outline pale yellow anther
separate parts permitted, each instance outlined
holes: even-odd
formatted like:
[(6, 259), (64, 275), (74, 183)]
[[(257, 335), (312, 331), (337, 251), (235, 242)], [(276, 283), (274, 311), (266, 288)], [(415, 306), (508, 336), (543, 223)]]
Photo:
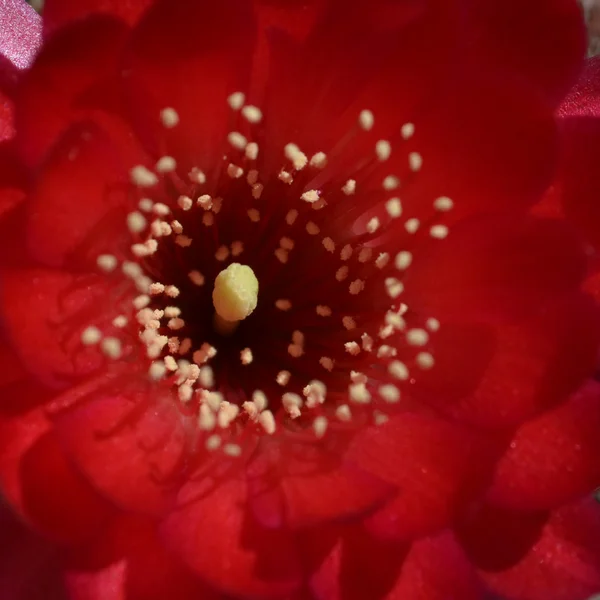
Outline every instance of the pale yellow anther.
[(228, 334), (233, 332), (240, 321), (246, 318), (253, 312), (257, 305), (259, 284), (254, 272), (249, 266), (233, 262), (216, 277), (213, 292), (213, 303), (215, 310), (214, 326), (217, 331), (222, 334)]

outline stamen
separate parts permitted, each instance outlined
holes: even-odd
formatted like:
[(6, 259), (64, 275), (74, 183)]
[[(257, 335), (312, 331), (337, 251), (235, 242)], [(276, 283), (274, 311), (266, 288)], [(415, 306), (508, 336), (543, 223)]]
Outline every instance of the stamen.
[(116, 257), (110, 254), (104, 254), (97, 257), (97, 264), (100, 269), (106, 273), (114, 271), (117, 266), (118, 262)]
[(172, 128), (178, 125), (179, 121), (179, 116), (177, 112), (174, 108), (170, 107), (163, 108), (160, 113), (160, 117), (163, 125), (166, 128)]
[(82, 332), (81, 337), (81, 341), (83, 345), (90, 346), (99, 343), (102, 338), (102, 333), (97, 327), (93, 326), (89, 326)]
[(408, 268), (411, 264), (413, 258), (411, 253), (407, 251), (401, 251), (396, 255), (395, 260), (395, 267), (399, 270), (404, 270)]
[(380, 140), (376, 143), (375, 150), (376, 154), (379, 161), (383, 162), (389, 159), (391, 155), (391, 145), (389, 141), (385, 140)]
[(165, 173), (172, 172), (176, 170), (176, 162), (174, 158), (169, 156), (163, 156), (156, 162), (155, 168), (158, 173)]
[(233, 93), (228, 97), (227, 101), (232, 110), (239, 111), (243, 106), (245, 101), (245, 97), (244, 93), (238, 91)]
[(401, 202), (399, 198), (395, 197), (390, 199), (386, 203), (386, 210), (388, 214), (391, 218), (397, 218), (401, 216), (402, 212), (402, 207)]
[(253, 123), (259, 123), (262, 119), (262, 111), (258, 108), (252, 105), (248, 105), (243, 107), (241, 111), (243, 116), (248, 122)]
[(368, 131), (372, 129), (374, 125), (374, 117), (373, 113), (369, 110), (364, 110), (360, 111), (358, 123), (363, 130)]
[(439, 239), (443, 239), (447, 237), (449, 230), (447, 226), (443, 225), (435, 225), (430, 228), (430, 234), (432, 238)]
[(411, 138), (414, 134), (415, 130), (415, 127), (413, 123), (405, 123), (401, 128), (401, 134), (403, 138), (403, 139), (407, 140)]
[(152, 187), (158, 183), (158, 177), (151, 171), (143, 165), (137, 165), (130, 170), (130, 175), (132, 183), (140, 187)]
[(420, 170), (422, 166), (423, 162), (422, 156), (416, 152), (411, 152), (409, 155), (409, 166), (411, 171), (416, 172)]

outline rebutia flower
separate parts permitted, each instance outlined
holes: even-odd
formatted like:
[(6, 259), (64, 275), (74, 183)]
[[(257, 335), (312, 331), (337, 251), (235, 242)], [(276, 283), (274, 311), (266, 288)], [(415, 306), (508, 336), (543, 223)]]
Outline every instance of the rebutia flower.
[[(583, 228), (563, 206), (582, 188), (588, 200), (600, 187), (572, 158), (569, 114), (592, 102), (594, 87), (583, 85), (556, 111), (579, 74), (584, 48), (581, 20), (575, 0), (505, 1), (486, 0), (265, 2), (259, 0), (87, 2), (47, 0), (43, 22), (19, 0), (2, 4), (2, 135), (0, 176), (1, 318), (0, 484), (5, 501), (41, 540), (17, 543), (10, 569), (0, 569), (11, 598), (33, 598), (22, 582), (29, 564), (44, 597), (99, 600), (208, 599), (353, 600), (583, 600), (600, 590), (600, 512), (591, 495), (600, 482), (597, 437), (600, 426), (600, 388), (594, 380), (598, 346), (598, 313), (591, 293), (595, 262), (588, 232), (600, 224), (594, 207)], [(5, 516), (11, 540), (24, 532)]]

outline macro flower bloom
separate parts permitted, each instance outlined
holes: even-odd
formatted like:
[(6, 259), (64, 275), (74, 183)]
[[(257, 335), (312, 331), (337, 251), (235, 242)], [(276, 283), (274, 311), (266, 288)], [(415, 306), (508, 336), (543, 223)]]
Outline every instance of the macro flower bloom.
[[(3, 105), (0, 153), (0, 386), (0, 486), (5, 502), (32, 532), (13, 559), (18, 568), (0, 572), (14, 598), (30, 598), (19, 584), (29, 564), (53, 565), (45, 595), (81, 600), (226, 599), (330, 600), (583, 600), (600, 590), (600, 511), (591, 494), (600, 483), (596, 441), (600, 423), (600, 387), (595, 380), (600, 332), (597, 305), (589, 283), (596, 262), (586, 233), (560, 204), (570, 198), (572, 174), (560, 106), (583, 68), (584, 38), (576, 0), (505, 0), (352, 0), (92, 1), (47, 0), (42, 21), (19, 0), (9, 0), (1, 7)], [(589, 198), (600, 187), (590, 174), (575, 171)], [(7, 517), (12, 539), (26, 533)], [(579, 107), (590, 99), (585, 90), (570, 102)]]

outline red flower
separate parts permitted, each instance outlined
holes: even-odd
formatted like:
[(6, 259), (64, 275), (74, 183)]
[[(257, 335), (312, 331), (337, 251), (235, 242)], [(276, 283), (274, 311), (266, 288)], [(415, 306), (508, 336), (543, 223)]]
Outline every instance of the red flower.
[[(593, 382), (599, 335), (596, 303), (581, 290), (591, 262), (581, 233), (561, 216), (539, 217), (549, 186), (565, 169), (554, 111), (577, 77), (583, 51), (582, 24), (574, 0), (493, 3), (489, 0), (363, 1), (90, 2), (46, 1), (43, 44), (33, 64), (9, 51), (2, 81), (6, 96), (0, 179), (1, 240), (0, 485), (7, 503), (35, 531), (59, 545), (63, 592), (73, 599), (132, 600), (212, 598), (466, 600), (501, 596), (516, 600), (581, 600), (600, 590), (600, 513), (590, 496), (600, 480), (596, 441), (600, 421), (600, 387)], [(36, 19), (19, 3), (1, 9), (6, 31), (23, 33), (14, 18)]]

